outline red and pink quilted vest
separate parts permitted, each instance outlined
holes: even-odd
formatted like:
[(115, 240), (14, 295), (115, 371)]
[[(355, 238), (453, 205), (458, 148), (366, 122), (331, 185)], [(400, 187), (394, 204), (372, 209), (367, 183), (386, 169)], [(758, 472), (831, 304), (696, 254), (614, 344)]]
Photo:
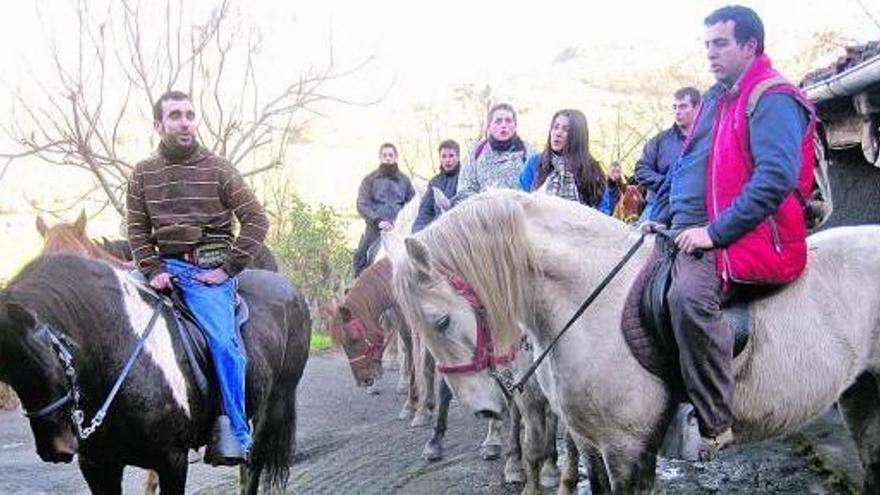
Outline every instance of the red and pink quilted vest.
[(801, 143), (802, 162), (797, 189), (785, 198), (778, 210), (746, 235), (720, 250), (717, 260), (717, 269), (727, 289), (733, 283), (786, 284), (797, 278), (805, 268), (807, 253), (805, 219), (801, 199), (810, 196), (814, 177), (814, 137), (816, 126), (815, 110), (807, 97), (772, 68), (769, 58), (761, 54), (747, 70), (738, 83), (719, 98), (714, 119), (712, 149), (708, 160), (706, 197), (709, 220), (713, 221), (739, 196), (752, 174), (755, 163), (750, 151), (749, 123), (748, 119), (755, 103), (749, 98), (756, 89), (764, 94), (786, 93), (798, 100), (810, 113), (810, 121)]

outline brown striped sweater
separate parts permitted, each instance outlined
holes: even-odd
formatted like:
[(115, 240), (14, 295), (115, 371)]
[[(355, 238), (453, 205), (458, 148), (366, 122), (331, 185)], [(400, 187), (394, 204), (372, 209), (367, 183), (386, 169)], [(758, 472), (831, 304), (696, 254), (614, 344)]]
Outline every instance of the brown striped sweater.
[[(261, 247), (268, 229), (268, 219), (262, 206), (236, 169), (225, 160), (200, 147), (191, 158), (173, 163), (160, 152), (137, 164), (130, 178), (127, 194), (127, 224), (130, 246), (138, 268), (150, 279), (164, 270), (160, 256), (173, 256), (188, 252), (206, 238), (221, 238), (231, 243), (230, 255), (222, 267), (229, 276), (234, 276), (244, 269)], [(238, 219), (241, 228), (237, 239), (233, 233), (233, 215)], [(171, 232), (170, 236), (155, 234), (160, 229), (164, 232)]]

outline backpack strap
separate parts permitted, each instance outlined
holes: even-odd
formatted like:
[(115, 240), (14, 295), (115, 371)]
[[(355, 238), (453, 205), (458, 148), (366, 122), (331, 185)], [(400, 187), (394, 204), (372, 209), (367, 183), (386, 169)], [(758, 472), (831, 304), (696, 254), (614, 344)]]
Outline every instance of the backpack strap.
[(759, 100), (768, 89), (781, 84), (790, 84), (786, 78), (780, 75), (779, 75), (769, 78), (755, 85), (748, 98), (746, 106), (746, 117), (751, 118), (757, 106)]

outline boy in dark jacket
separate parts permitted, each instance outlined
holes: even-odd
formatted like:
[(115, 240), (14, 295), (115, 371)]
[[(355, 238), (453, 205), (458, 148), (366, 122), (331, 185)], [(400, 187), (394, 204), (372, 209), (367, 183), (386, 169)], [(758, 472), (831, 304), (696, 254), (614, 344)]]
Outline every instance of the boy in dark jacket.
[(413, 233), (418, 232), (429, 224), (443, 212), (440, 206), (436, 204), (433, 192), (435, 188), (444, 194), (450, 200), (455, 196), (457, 187), (460, 168), (460, 146), (455, 140), (447, 139), (440, 143), (438, 150), (440, 158), (440, 172), (429, 181), (427, 190), (420, 203), (418, 215), (412, 229)]

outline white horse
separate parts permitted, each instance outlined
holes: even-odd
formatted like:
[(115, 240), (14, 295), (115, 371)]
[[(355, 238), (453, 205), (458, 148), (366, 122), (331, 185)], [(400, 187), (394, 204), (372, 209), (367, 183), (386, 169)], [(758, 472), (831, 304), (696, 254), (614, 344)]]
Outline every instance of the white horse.
[[(456, 274), (468, 282), (483, 301), (495, 349), (506, 349), (517, 339), (522, 325), (538, 349), (543, 349), (591, 291), (637, 239), (637, 234), (623, 223), (575, 203), (545, 196), (498, 190), (464, 202), (404, 244), (386, 238), (393, 265), (395, 291), (406, 316), (440, 363), (467, 361), (474, 344), (474, 325), (467, 305), (447, 284), (447, 274)], [(865, 474), (864, 493), (880, 491), (880, 390), (876, 376), (880, 370), (880, 249), (880, 227), (845, 227), (820, 233), (810, 237), (808, 266), (801, 278), (770, 296), (750, 303), (750, 340), (743, 352), (735, 359), (734, 434), (736, 443), (752, 442), (794, 432), (838, 402), (858, 447)], [(592, 485), (594, 493), (607, 489), (617, 493), (650, 492), (654, 487), (657, 449), (676, 406), (669, 386), (641, 366), (625, 343), (620, 326), (625, 297), (652, 248), (648, 241), (552, 350), (537, 372), (541, 386), (581, 448), (596, 447), (604, 459), (610, 486)], [(504, 395), (486, 373), (448, 377), (460, 400), (476, 410), (494, 414), (503, 409)], [(602, 465), (591, 462), (591, 471)]]

